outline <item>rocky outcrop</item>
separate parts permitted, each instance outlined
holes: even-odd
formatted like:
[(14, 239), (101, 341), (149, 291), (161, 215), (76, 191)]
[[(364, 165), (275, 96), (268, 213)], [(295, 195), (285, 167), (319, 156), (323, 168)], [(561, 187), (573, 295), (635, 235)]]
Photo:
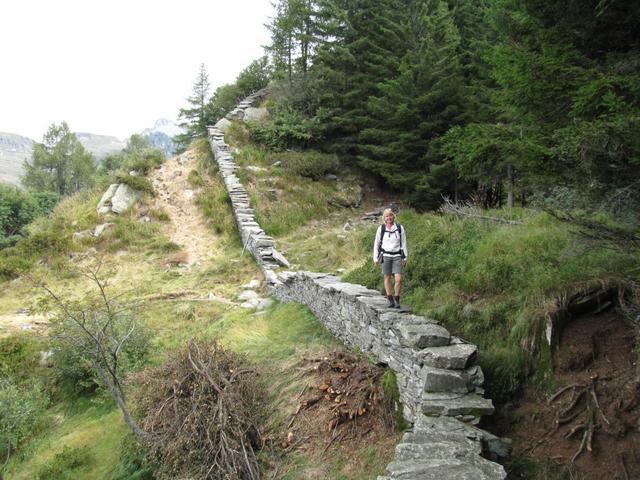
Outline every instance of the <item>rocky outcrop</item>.
[(120, 213), (132, 206), (141, 194), (135, 189), (126, 184), (112, 184), (103, 195), (96, 208), (97, 212), (101, 214), (112, 213)]
[[(387, 475), (379, 480), (439, 479), (472, 479), (477, 480), (504, 479), (506, 475), (502, 466), (482, 457), (481, 452), (496, 457), (508, 455), (509, 443), (472, 426), (484, 415), (494, 413), (492, 401), (483, 397), (483, 375), (480, 367), (473, 364), (478, 348), (453, 336), (435, 320), (415, 315), (405, 310), (388, 310), (385, 298), (378, 292), (359, 285), (342, 282), (338, 277), (320, 273), (279, 271), (279, 266), (288, 262), (275, 248), (275, 240), (266, 234), (256, 220), (249, 201), (249, 196), (236, 175), (238, 168), (224, 140), (224, 134), (219, 128), (209, 127), (209, 141), (221, 175), (228, 191), (244, 248), (252, 254), (261, 268), (272, 295), (284, 302), (293, 301), (305, 304), (330, 331), (347, 345), (356, 348), (390, 367), (396, 374), (404, 415), (414, 426), (397, 447), (395, 459), (387, 468)], [(244, 118), (244, 111), (256, 101), (256, 97), (243, 101), (227, 118), (231, 120)]]

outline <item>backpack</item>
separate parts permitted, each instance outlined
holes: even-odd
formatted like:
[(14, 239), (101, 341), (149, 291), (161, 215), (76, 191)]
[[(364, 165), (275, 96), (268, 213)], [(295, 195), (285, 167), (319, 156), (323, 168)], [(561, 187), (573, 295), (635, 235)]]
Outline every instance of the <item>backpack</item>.
[[(380, 227), (380, 240), (378, 246), (378, 252), (381, 257), (384, 253), (391, 254), (396, 254), (400, 253), (401, 256), (404, 260), (405, 255), (401, 247), (400, 251), (391, 252), (387, 252), (382, 249), (382, 245), (385, 231), (385, 226), (383, 223)], [(401, 242), (402, 245), (402, 226), (396, 223), (397, 231), (400, 236)]]

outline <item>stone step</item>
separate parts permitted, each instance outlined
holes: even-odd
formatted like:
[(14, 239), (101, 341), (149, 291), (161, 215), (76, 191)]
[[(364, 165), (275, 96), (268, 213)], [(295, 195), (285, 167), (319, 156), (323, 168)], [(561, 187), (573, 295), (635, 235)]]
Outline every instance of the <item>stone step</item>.
[(425, 348), (418, 353), (418, 357), (422, 365), (425, 365), (438, 368), (451, 369), (464, 369), (470, 364), (477, 354), (477, 346), (470, 344), (453, 344), (453, 345)]
[(412, 460), (397, 462), (393, 462), (387, 466), (387, 472), (391, 480), (496, 480), (505, 478), (503, 466), (490, 462), (480, 457), (475, 458), (465, 457), (461, 459), (433, 460)]
[(437, 347), (449, 345), (451, 336), (448, 330), (441, 326), (436, 324), (428, 323), (423, 324), (407, 323), (400, 321), (396, 326), (398, 336), (402, 345), (412, 348), (421, 349), (429, 347)]
[(419, 375), (424, 381), (424, 392), (444, 392), (465, 393), (472, 392), (475, 387), (474, 380), (471, 374), (464, 370), (457, 370), (443, 369), (427, 366), (420, 370)]
[(459, 393), (435, 392), (424, 392), (421, 398), (422, 408), (422, 412), (427, 415), (442, 415), (446, 416), (471, 415), (478, 417), (493, 414), (495, 409), (491, 400), (482, 397), (474, 393), (463, 394)]

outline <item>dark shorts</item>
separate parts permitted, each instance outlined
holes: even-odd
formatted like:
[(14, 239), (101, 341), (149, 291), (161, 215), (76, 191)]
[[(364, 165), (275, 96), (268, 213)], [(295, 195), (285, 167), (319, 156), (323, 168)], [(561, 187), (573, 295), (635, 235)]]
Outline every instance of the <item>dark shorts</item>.
[(396, 256), (392, 257), (388, 256), (384, 256), (382, 264), (382, 272), (384, 275), (401, 274), (403, 273), (403, 265), (404, 261), (401, 256)]

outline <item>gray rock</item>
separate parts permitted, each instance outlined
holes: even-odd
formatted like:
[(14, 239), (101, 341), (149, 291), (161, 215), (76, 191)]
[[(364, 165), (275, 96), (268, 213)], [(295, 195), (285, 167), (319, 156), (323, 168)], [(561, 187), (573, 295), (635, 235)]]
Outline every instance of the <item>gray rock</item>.
[(446, 346), (425, 348), (417, 355), (422, 364), (438, 368), (453, 369), (465, 369), (475, 357), (477, 352), (477, 346), (470, 344), (456, 344)]
[(442, 326), (434, 324), (428, 324), (402, 323), (397, 326), (399, 334), (401, 345), (414, 348), (421, 349), (428, 347), (438, 347), (448, 345), (450, 341), (450, 333)]
[(495, 409), (490, 399), (486, 399), (473, 393), (464, 394), (445, 392), (424, 392), (421, 397), (421, 408), (423, 413), (429, 415), (442, 415), (446, 416), (467, 415), (467, 414), (476, 416), (489, 415), (493, 414)]
[(263, 120), (269, 117), (269, 111), (265, 108), (261, 108), (249, 107), (245, 109), (243, 121), (245, 122), (254, 121), (258, 121)]
[(244, 290), (238, 297), (239, 300), (244, 301), (248, 301), (253, 300), (258, 298), (259, 296), (255, 291), (251, 290)]
[(442, 369), (426, 366), (419, 373), (425, 381), (424, 388), (424, 392), (447, 392), (466, 393), (473, 390), (472, 377), (465, 371)]
[(111, 184), (107, 190), (103, 195), (96, 208), (97, 212), (101, 214), (108, 213), (111, 211), (111, 200), (117, 189), (119, 184)]
[(119, 185), (112, 198), (111, 199), (111, 210), (115, 213), (120, 213), (124, 211), (130, 207), (136, 202), (139, 197), (140, 193), (138, 191), (126, 184), (119, 184)]
[(285, 256), (280, 253), (279, 251), (272, 247), (272, 251), (271, 255), (274, 259), (277, 262), (284, 267), (291, 268), (291, 265)]
[(93, 231), (93, 236), (98, 237), (107, 229), (115, 225), (112, 223), (105, 223), (96, 226), (94, 232)]
[(226, 132), (230, 126), (231, 126), (232, 122), (226, 118), (221, 118), (214, 126), (222, 132)]
[(257, 279), (253, 279), (247, 284), (245, 284), (240, 287), (246, 290), (254, 290), (259, 288), (260, 286), (260, 281)]
[(92, 232), (89, 230), (86, 230), (82, 231), (73, 233), (73, 238), (78, 239), (80, 239), (92, 236)]

